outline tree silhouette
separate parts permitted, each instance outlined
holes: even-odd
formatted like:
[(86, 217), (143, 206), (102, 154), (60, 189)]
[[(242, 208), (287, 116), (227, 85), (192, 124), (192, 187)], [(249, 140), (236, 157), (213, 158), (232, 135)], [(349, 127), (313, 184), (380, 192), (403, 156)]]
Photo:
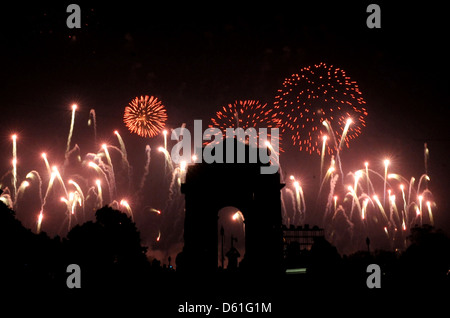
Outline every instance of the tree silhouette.
[(0, 270), (2, 274), (2, 286), (6, 286), (19, 290), (24, 290), (48, 288), (53, 287), (61, 276), (62, 272), (59, 260), (60, 245), (59, 236), (51, 240), (46, 233), (34, 234), (28, 229), (24, 227), (20, 221), (16, 219), (14, 211), (0, 201), (0, 247), (1, 255)]
[(110, 207), (105, 206), (96, 212), (96, 222), (90, 221), (76, 226), (69, 232), (65, 241), (67, 257), (67, 262), (78, 264), (81, 268), (82, 276), (82, 284), (98, 287), (120, 286), (126, 284), (134, 284), (143, 278), (145, 271), (149, 265), (145, 253), (147, 248), (142, 246), (140, 236), (135, 224), (127, 215)]
[(406, 280), (412, 280), (416, 285), (431, 284), (439, 284), (448, 281), (448, 272), (450, 269), (450, 239), (441, 231), (429, 225), (422, 225), (424, 226), (412, 228), (409, 238), (411, 244), (402, 255), (401, 259), (403, 267), (402, 270)]

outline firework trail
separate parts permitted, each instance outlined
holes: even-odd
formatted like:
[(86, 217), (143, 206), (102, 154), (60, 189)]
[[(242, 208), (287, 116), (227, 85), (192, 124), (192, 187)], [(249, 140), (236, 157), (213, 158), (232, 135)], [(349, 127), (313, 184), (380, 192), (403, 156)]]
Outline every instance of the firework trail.
[(131, 101), (125, 109), (123, 119), (126, 126), (130, 132), (135, 133), (142, 137), (148, 137), (150, 138), (155, 136), (164, 128), (167, 117), (166, 111), (161, 101), (160, 101), (155, 97), (146, 95), (139, 98), (137, 97)]
[(69, 231), (72, 225), (72, 217), (76, 217), (75, 211), (77, 204), (81, 207), (81, 198), (78, 193), (79, 192), (70, 192), (68, 198), (62, 197), (59, 199), (66, 204), (66, 219), (68, 222), (68, 231)]
[(324, 163), (325, 153), (326, 142), (328, 138), (325, 134), (322, 138), (323, 142), (322, 144), (321, 159), (320, 172), (320, 176), (319, 180), (322, 180), (323, 172), (323, 167)]
[[(427, 146), (427, 143), (424, 143), (424, 161), (425, 175), (428, 175), (428, 166), (429, 154), (429, 150)], [(428, 189), (428, 184), (426, 181), (426, 189)]]
[(164, 149), (167, 150), (167, 136), (168, 132), (167, 130), (163, 130), (164, 144)]
[[(23, 194), (26, 188), (30, 186), (30, 184), (27, 180), (23, 180), (25, 181), (22, 181), (18, 189), (15, 201), (15, 203), (17, 203)], [(17, 207), (17, 204), (16, 205)]]
[(77, 105), (75, 104), (73, 105), (72, 106), (72, 114), (70, 127), (67, 141), (66, 154), (67, 155), (70, 149), (71, 140), (73, 132), (75, 119), (75, 114), (77, 107)]
[[(113, 194), (111, 186), (107, 175), (99, 165), (92, 161), (88, 161), (88, 166), (94, 168), (94, 169), (97, 173), (101, 175), (107, 184), (109, 190), (110, 198), (113, 198)], [(100, 165), (101, 163), (102, 167), (105, 167), (103, 163), (100, 159)]]
[(32, 170), (26, 175), (26, 179), (32, 180), (37, 179), (38, 183), (38, 191), (40, 203), (42, 204), (43, 200), (42, 193), (42, 179), (40, 175), (37, 170)]
[[(282, 120), (281, 134), (290, 134), (294, 145), (298, 145), (300, 151), (305, 151), (310, 154), (315, 153), (320, 154), (320, 144), (324, 134), (322, 122), (327, 121), (340, 129), (332, 137), (336, 140), (342, 140), (341, 144), (349, 146), (349, 142), (360, 134), (365, 125), (366, 109), (362, 107), (365, 103), (358, 85), (347, 76), (344, 70), (324, 63), (314, 65), (302, 68), (299, 73), (293, 74), (284, 80), (282, 87), (275, 98), (274, 107)], [(328, 145), (328, 152), (332, 153), (339, 148)]]
[(46, 153), (42, 153), (41, 157), (44, 159), (45, 167), (46, 165), (48, 175), (51, 175), (51, 170), (48, 159), (47, 160), (47, 156)]
[(326, 220), (325, 220), (330, 214), (332, 203), (334, 200), (334, 211), (332, 212), (336, 213), (337, 198), (334, 194), (335, 189), (337, 181), (339, 177), (339, 175), (335, 174), (330, 180), (330, 190), (328, 196), (327, 204), (325, 210), (323, 223), (325, 224), (326, 222)]
[(13, 158), (12, 160), (13, 170), (12, 175), (13, 173), (13, 188), (14, 192), (13, 193), (12, 199), (14, 202), (17, 192), (17, 135), (13, 134), (15, 135), (12, 135), (13, 145), (12, 154)]
[(127, 153), (124, 141), (123, 140), (118, 131), (117, 130), (113, 132), (117, 137), (120, 146), (120, 150), (124, 158), (127, 159)]
[[(336, 161), (338, 164), (342, 179), (341, 177), (342, 182), (344, 182), (344, 175), (342, 167), (342, 163), (340, 158), (341, 146), (338, 146), (336, 137), (331, 124), (326, 118), (322, 123), (325, 128), (326, 126), (327, 131), (329, 135), (333, 136), (332, 141), (334, 145), (334, 149), (336, 150)], [(344, 134), (342, 134), (341, 141), (342, 142), (345, 138)], [(332, 160), (334, 163), (334, 157), (332, 154)], [(347, 123), (351, 122), (350, 118), (349, 120), (348, 118)], [(334, 164), (333, 162), (333, 166), (334, 168)], [(347, 129), (348, 131), (348, 126)], [(346, 131), (345, 134), (346, 136)]]
[(349, 243), (353, 241), (354, 233), (354, 229), (355, 225), (349, 218), (346, 213), (344, 208), (340, 204), (339, 206), (331, 219), (329, 233), (330, 238), (334, 243), (337, 248), (345, 253), (351, 251), (352, 247)]
[(108, 165), (112, 168), (113, 168), (113, 166), (110, 155), (108, 149), (107, 145), (103, 143), (102, 148), (105, 154), (105, 156), (107, 160)]
[(43, 218), (43, 211), (41, 210), (39, 214), (37, 222), (37, 226), (36, 230), (38, 234), (40, 233), (41, 229), (42, 222)]
[(324, 184), (329, 176), (331, 176), (334, 171), (335, 173), (335, 163), (334, 156), (331, 156), (331, 161), (330, 166), (327, 171), (324, 177), (320, 179), (322, 180), (320, 186), (318, 193), (317, 200), (318, 200), (323, 188)]
[(70, 184), (74, 186), (76, 190), (77, 191), (75, 191), (80, 198), (81, 200), (80, 206), (83, 208), (83, 217), (84, 215), (84, 210), (85, 202), (85, 198), (82, 190), (78, 183), (71, 179), (67, 182)]
[(348, 118), (345, 125), (340, 141), (338, 149), (341, 150), (345, 140), (351, 123), (352, 123), (352, 119), (350, 118)]
[(145, 148), (146, 158), (146, 162), (144, 168), (144, 172), (141, 179), (138, 191), (138, 196), (139, 200), (142, 195), (142, 191), (143, 191), (146, 180), (149, 173), (149, 169), (151, 158), (151, 147), (148, 145), (147, 144)]
[(97, 144), (97, 129), (96, 116), (95, 109), (91, 109), (89, 113), (88, 126), (92, 126), (90, 125), (92, 124), (94, 132), (94, 143)]
[(384, 207), (386, 204), (386, 188), (388, 167), (390, 162), (388, 159), (385, 159), (384, 162), (385, 169), (384, 172), (384, 179), (383, 202)]
[(367, 162), (364, 163), (365, 167), (365, 177), (366, 179), (367, 193), (370, 198), (370, 189), (369, 185), (370, 181), (369, 171), (368, 167), (369, 163)]
[[(120, 149), (117, 147), (112, 145), (108, 145), (108, 148), (116, 151), (120, 154), (121, 158), (122, 168), (126, 170), (126, 175), (128, 182), (127, 190), (128, 189), (129, 191), (132, 187), (132, 169), (126, 155), (126, 153), (123, 153), (122, 149)], [(114, 187), (115, 191), (117, 191), (117, 184), (115, 184)], [(116, 173), (114, 171), (114, 182), (116, 181), (115, 178)], [(125, 144), (124, 147), (122, 148), (125, 148)]]
[(44, 198), (43, 198), (40, 211), (37, 224), (37, 233), (40, 233), (43, 217), (45, 204), (46, 204), (48, 196), (53, 185), (54, 181), (54, 180), (56, 177), (56, 172), (52, 171), (50, 175), (50, 178)]
[(183, 223), (184, 218), (183, 216), (184, 206), (185, 202), (179, 185), (180, 180), (183, 178), (184, 173), (179, 165), (173, 171), (169, 188), (169, 192), (164, 209), (165, 213), (162, 214), (161, 225), (159, 240), (159, 246), (167, 248), (172, 244), (176, 244), (182, 241)]
[(158, 150), (158, 151), (163, 153), (165, 157), (165, 161), (170, 170), (170, 171), (173, 175), (174, 169), (171, 157), (168, 151), (163, 147), (159, 147)]
[(100, 208), (103, 206), (103, 198), (102, 191), (101, 182), (98, 178), (96, 181), (97, 191), (98, 204), (97, 207)]
[(67, 188), (65, 186), (64, 182), (60, 173), (56, 166), (55, 165), (52, 169), (55, 173), (56, 174), (56, 178), (57, 178), (64, 191), (66, 198), (68, 195)]
[(123, 206), (126, 210), (126, 212), (130, 215), (132, 222), (134, 219), (133, 213), (131, 207), (128, 202), (129, 201), (123, 200), (120, 201), (120, 206)]
[(110, 196), (111, 200), (116, 194), (116, 187), (115, 176), (113, 164), (108, 150), (108, 145), (104, 144), (103, 143), (102, 148), (105, 154), (106, 160), (107, 158), (107, 166), (104, 166), (104, 170), (108, 173), (111, 187)]

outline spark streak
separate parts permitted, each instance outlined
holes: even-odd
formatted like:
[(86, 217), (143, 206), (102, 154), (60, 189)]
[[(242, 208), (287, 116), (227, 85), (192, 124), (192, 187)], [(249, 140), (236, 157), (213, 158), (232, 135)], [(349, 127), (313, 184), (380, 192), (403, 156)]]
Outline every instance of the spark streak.
[(74, 104), (72, 106), (72, 112), (71, 123), (70, 127), (67, 141), (66, 154), (67, 155), (70, 149), (71, 140), (73, 132), (74, 125), (75, 119), (75, 113), (78, 105)]

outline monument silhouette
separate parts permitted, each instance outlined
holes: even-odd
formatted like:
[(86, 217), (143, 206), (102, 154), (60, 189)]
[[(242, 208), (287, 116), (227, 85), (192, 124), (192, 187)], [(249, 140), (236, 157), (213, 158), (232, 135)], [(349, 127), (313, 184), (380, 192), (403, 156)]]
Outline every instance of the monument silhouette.
[[(221, 141), (223, 148), (224, 163), (216, 163), (208, 164), (203, 162), (188, 166), (185, 181), (181, 186), (181, 191), (185, 196), (184, 245), (179, 269), (188, 272), (214, 273), (218, 267), (218, 213), (221, 208), (228, 206), (232, 206), (240, 210), (244, 218), (245, 230), (245, 253), (240, 265), (241, 271), (275, 273), (281, 270), (283, 256), (281, 204), (281, 190), (284, 186), (280, 181), (279, 171), (273, 174), (261, 174), (261, 167), (270, 163), (263, 163), (260, 159), (259, 152), (255, 163), (251, 163), (248, 154), (256, 148), (245, 143), (245, 163), (237, 163), (236, 156), (239, 141), (235, 138), (228, 138)], [(234, 150), (234, 163), (226, 163), (227, 147)], [(197, 149), (196, 153), (204, 149)]]

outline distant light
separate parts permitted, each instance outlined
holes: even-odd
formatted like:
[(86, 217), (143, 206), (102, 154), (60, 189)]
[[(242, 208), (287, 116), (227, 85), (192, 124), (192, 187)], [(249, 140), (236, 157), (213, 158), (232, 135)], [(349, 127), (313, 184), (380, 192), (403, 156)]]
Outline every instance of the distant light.
[(351, 118), (348, 118), (346, 124), (349, 125), (353, 122)]
[(95, 182), (97, 186), (100, 186), (101, 184), (101, 182), (98, 178)]
[(163, 130), (163, 134), (166, 135), (167, 135), (168, 131), (167, 130)]
[(46, 153), (42, 153), (41, 156), (41, 157), (45, 159), (46, 157)]
[(162, 152), (166, 149), (164, 147), (160, 146), (159, 148), (158, 146), (158, 151), (161, 152)]
[(192, 161), (195, 162), (198, 158), (195, 154), (192, 156)]
[(117, 130), (116, 131), (115, 129), (114, 134), (118, 135), (119, 134)]
[(292, 174), (290, 177), (290, 180), (295, 180), (295, 178)]
[(290, 275), (295, 274), (293, 275), (298, 274), (306, 274), (307, 270), (306, 268), (294, 268), (290, 269), (286, 269), (286, 274)]
[(77, 108), (77, 104), (73, 104), (72, 106), (72, 110), (76, 110)]
[(102, 144), (102, 147), (105, 151), (107, 149), (107, 145), (106, 144)]
[(232, 220), (235, 221), (239, 219), (240, 217), (243, 221), (243, 217), (241, 212), (239, 211), (235, 212), (232, 216)]
[(366, 161), (364, 164), (367, 169), (369, 163)]
[(328, 139), (327, 135), (324, 135), (322, 138), (324, 142), (327, 141), (327, 137)]
[(384, 162), (385, 167), (386, 167), (390, 164), (390, 160), (389, 159), (385, 159)]
[(15, 134), (14, 134), (11, 136), (14, 141), (17, 139), (17, 135)]

